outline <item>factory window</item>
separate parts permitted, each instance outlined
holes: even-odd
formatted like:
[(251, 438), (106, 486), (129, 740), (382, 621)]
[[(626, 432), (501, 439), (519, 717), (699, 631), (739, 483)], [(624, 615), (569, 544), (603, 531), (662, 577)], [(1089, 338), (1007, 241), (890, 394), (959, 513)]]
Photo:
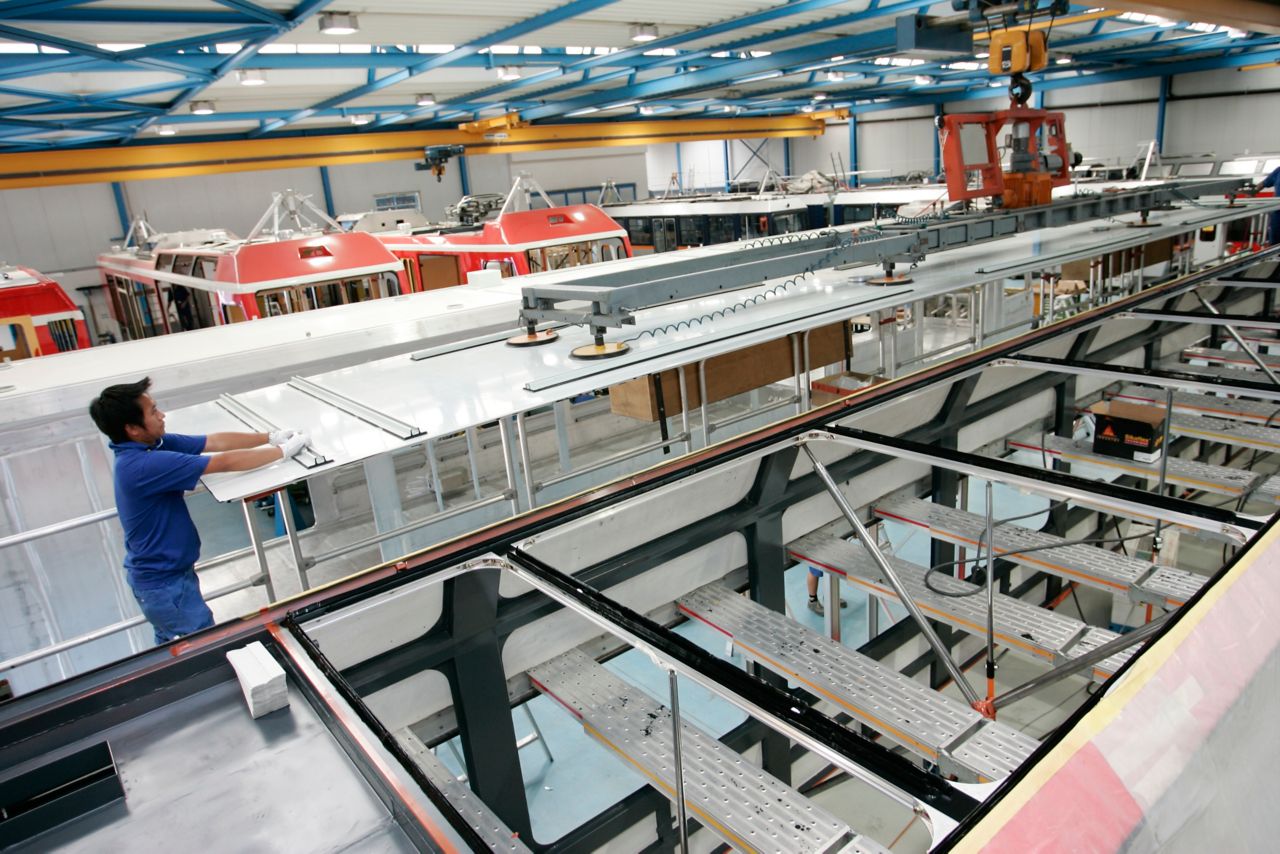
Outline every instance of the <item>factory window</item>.
[(708, 216), (709, 236), (709, 243), (714, 244), (735, 241), (737, 237), (733, 217), (729, 215)]
[(775, 214), (773, 218), (773, 234), (785, 234), (804, 230), (807, 226), (804, 220), (804, 211), (789, 211)]
[(702, 216), (684, 216), (679, 219), (679, 243), (683, 246), (701, 246), (708, 243), (706, 218)]
[(653, 245), (653, 239), (650, 219), (646, 217), (633, 217), (625, 220), (629, 238), (634, 246), (643, 246), (648, 247)]
[(375, 211), (401, 210), (408, 209), (421, 211), (421, 196), (419, 191), (403, 191), (403, 192), (376, 194), (373, 198)]

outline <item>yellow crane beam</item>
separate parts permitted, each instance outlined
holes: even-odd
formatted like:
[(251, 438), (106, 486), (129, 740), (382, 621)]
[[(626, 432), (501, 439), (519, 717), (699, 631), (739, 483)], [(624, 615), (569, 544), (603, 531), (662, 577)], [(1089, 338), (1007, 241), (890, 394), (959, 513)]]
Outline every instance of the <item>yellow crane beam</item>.
[(825, 131), (825, 119), (845, 114), (838, 110), (806, 115), (740, 118), (671, 120), (524, 126), (517, 122), (487, 121), (453, 130), (408, 131), (207, 142), (152, 144), (120, 147), (0, 154), (0, 189), (168, 178), (258, 170), (420, 159), (426, 145), (463, 144), (468, 155), (508, 153), (596, 147), (626, 146), (720, 139), (817, 137)]

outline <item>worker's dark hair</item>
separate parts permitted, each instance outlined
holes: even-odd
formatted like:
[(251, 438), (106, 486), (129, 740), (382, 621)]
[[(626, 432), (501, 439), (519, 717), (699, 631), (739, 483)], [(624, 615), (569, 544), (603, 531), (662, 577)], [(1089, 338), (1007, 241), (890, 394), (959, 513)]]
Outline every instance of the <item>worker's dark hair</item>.
[(114, 442), (120, 443), (130, 441), (126, 431), (126, 425), (144, 426), (144, 415), (140, 401), (141, 396), (149, 390), (152, 382), (148, 376), (137, 382), (110, 386), (102, 391), (100, 395), (90, 404), (89, 413), (98, 428)]

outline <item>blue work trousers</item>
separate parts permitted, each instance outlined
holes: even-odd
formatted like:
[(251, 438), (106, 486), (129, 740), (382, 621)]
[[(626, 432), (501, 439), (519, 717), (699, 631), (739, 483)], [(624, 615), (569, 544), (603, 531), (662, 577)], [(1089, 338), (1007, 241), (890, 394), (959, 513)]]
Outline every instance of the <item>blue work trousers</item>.
[(145, 586), (134, 585), (131, 579), (131, 587), (144, 615), (153, 626), (156, 645), (166, 644), (179, 637), (212, 626), (214, 622), (212, 614), (202, 597), (198, 580), (192, 566), (178, 571), (160, 583), (150, 582)]

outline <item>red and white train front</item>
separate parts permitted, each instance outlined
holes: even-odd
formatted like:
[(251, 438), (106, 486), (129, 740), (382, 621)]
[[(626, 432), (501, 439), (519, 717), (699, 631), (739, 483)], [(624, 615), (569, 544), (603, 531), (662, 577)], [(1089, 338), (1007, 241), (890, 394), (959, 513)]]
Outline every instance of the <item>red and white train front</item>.
[(83, 313), (57, 282), (32, 269), (18, 266), (0, 267), (0, 356), (14, 358), (37, 356), (88, 348), (91, 344)]

